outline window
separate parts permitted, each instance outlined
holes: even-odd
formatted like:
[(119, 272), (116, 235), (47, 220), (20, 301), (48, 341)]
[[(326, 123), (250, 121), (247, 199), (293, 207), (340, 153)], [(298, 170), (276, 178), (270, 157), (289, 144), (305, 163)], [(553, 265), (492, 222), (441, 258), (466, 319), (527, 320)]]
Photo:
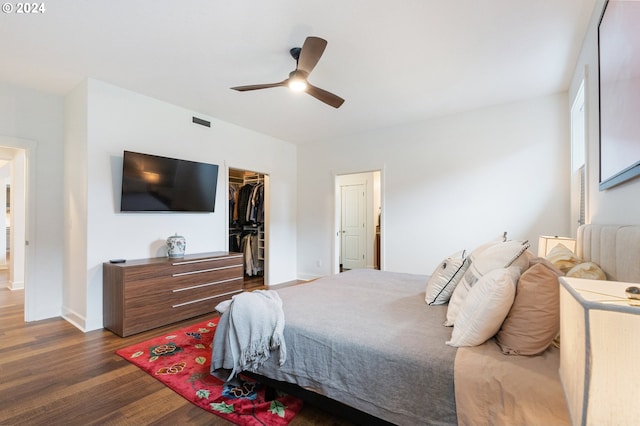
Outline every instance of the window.
[(586, 151), (585, 123), (584, 80), (583, 80), (575, 97), (571, 110), (571, 184), (570, 188), (571, 196), (571, 228), (574, 229), (578, 226), (586, 223), (587, 189), (587, 184), (586, 169), (585, 165)]

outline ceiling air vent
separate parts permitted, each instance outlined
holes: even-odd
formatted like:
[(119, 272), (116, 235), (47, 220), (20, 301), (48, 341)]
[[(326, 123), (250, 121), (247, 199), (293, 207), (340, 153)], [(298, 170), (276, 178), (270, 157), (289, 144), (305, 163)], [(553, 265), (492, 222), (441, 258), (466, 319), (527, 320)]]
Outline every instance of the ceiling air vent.
[(206, 127), (210, 127), (211, 125), (212, 124), (208, 121), (198, 118), (194, 116), (193, 118), (192, 116), (192, 122)]

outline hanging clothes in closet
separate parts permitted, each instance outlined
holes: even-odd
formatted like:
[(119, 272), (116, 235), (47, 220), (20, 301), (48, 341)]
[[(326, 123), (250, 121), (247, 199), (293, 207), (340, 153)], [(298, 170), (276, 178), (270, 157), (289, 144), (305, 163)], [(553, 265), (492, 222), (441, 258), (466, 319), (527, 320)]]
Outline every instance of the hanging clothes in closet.
[(245, 260), (245, 271), (248, 276), (253, 276), (260, 275), (264, 272), (263, 260), (259, 254), (259, 231), (263, 231), (264, 219), (264, 182), (252, 182), (233, 189), (230, 187), (229, 191), (230, 203), (230, 211), (234, 211), (233, 216), (230, 212), (230, 226), (229, 243), (230, 250), (243, 252)]
[(238, 194), (237, 211), (237, 220), (240, 225), (253, 224), (262, 224), (264, 221), (264, 183), (255, 183), (253, 184), (247, 184), (241, 187)]
[(245, 270), (246, 275), (251, 276), (261, 275), (263, 272), (263, 260), (259, 258), (258, 253), (259, 244), (258, 241), (258, 234), (256, 230), (255, 232), (246, 234), (242, 239), (242, 250), (244, 254)]
[(241, 247), (242, 229), (238, 224), (238, 203), (240, 191), (242, 184), (235, 182), (229, 182), (229, 192), (228, 196), (229, 202), (229, 250), (235, 252), (241, 252)]
[(264, 183), (260, 183), (255, 185), (251, 194), (250, 203), (250, 207), (248, 210), (247, 216), (250, 223), (263, 224), (264, 222)]
[(229, 219), (230, 225), (237, 221), (238, 215), (238, 200), (240, 189), (242, 185), (238, 183), (229, 182), (229, 195), (228, 193), (229, 200)]

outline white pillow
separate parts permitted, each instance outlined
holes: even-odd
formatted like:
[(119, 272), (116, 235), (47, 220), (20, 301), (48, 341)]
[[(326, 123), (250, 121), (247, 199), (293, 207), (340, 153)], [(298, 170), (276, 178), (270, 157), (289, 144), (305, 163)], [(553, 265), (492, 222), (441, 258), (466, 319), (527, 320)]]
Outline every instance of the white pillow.
[(529, 258), (522, 256), (530, 245), (528, 241), (519, 241), (513, 240), (495, 244), (480, 252), (476, 257), (471, 259), (475, 276), (479, 279), (483, 275), (494, 269), (501, 268), (505, 268), (511, 266), (518, 266), (521, 272), (529, 267)]
[(457, 315), (466, 298), (469, 291), (472, 287), (482, 276), (495, 269), (508, 267), (513, 265), (518, 267), (521, 273), (529, 267), (529, 260), (527, 256), (523, 256), (529, 246), (528, 241), (517, 241), (513, 240), (491, 245), (480, 251), (474, 250), (470, 256), (470, 265), (467, 269), (462, 279), (455, 289), (450, 299), (447, 311), (447, 316), (444, 326), (453, 326)]
[(460, 283), (456, 286), (448, 304), (447, 313), (446, 319), (444, 323), (445, 326), (453, 326), (456, 318), (464, 302), (468, 295), (471, 286), (465, 281), (464, 276)]
[(507, 316), (515, 298), (516, 286), (521, 273), (519, 267), (513, 265), (512, 267), (495, 269), (482, 277), (470, 290), (456, 319), (451, 338), (446, 344), (457, 347), (464, 346), (476, 346), (482, 344), (496, 334)]
[(448, 302), (456, 286), (462, 278), (469, 264), (469, 260), (465, 255), (465, 251), (460, 251), (444, 259), (433, 272), (427, 283), (426, 289), (425, 302), (430, 305), (435, 305), (444, 304)]
[[(468, 268), (467, 266), (465, 273), (460, 281), (456, 286), (450, 298), (447, 310), (447, 317), (444, 323), (445, 326), (453, 326), (455, 318), (466, 297), (471, 286), (471, 279), (465, 280), (465, 276), (467, 275)], [(495, 245), (503, 243), (503, 240), (493, 240), (475, 248), (471, 253), (468, 258), (469, 265), (473, 263), (478, 257), (480, 253)]]

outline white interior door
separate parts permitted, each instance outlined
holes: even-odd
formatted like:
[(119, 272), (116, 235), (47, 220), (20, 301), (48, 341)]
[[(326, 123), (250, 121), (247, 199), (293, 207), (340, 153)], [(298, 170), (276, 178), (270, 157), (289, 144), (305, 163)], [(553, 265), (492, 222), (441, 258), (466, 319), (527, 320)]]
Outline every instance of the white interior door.
[(360, 184), (341, 186), (341, 262), (344, 269), (353, 269), (364, 268), (366, 264), (365, 258), (366, 254), (365, 191), (365, 185)]

